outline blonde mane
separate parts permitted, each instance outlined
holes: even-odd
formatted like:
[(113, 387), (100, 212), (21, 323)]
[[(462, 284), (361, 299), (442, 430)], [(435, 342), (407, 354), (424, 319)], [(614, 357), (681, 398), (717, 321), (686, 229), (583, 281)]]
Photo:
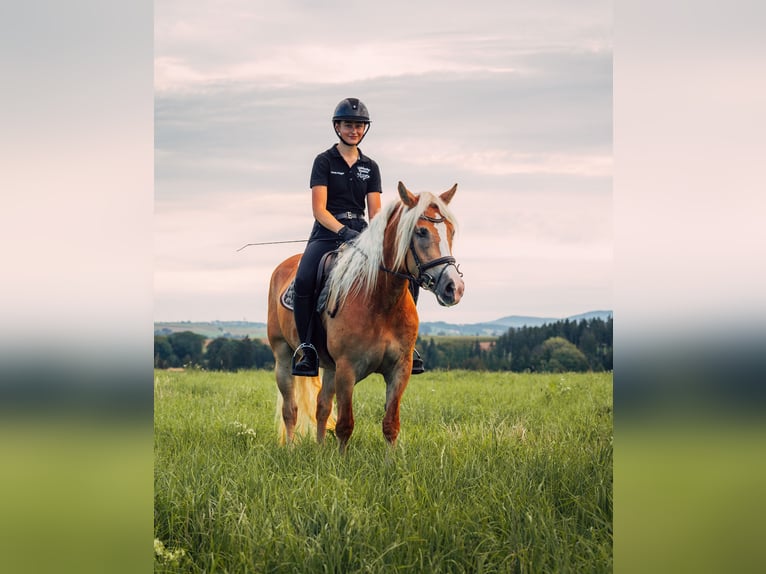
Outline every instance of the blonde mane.
[(411, 238), (418, 220), (430, 205), (435, 205), (446, 219), (456, 226), (455, 218), (445, 203), (437, 196), (428, 192), (418, 193), (418, 203), (410, 209), (405, 209), (403, 203), (399, 200), (389, 203), (374, 217), (369, 226), (354, 242), (344, 247), (330, 276), (329, 287), (328, 308), (333, 309), (338, 305), (342, 305), (348, 296), (368, 296), (375, 288), (380, 268), (383, 263), (383, 248), (385, 231), (391, 219), (399, 212), (400, 216), (395, 230), (394, 259), (392, 269), (397, 269), (404, 264)]

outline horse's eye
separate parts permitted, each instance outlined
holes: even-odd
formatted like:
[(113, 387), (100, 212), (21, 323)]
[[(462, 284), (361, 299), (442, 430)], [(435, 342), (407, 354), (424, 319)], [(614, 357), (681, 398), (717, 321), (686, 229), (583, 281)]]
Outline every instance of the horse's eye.
[(429, 233), (428, 229), (424, 227), (417, 227), (415, 231), (416, 236), (420, 238), (424, 238), (428, 237)]

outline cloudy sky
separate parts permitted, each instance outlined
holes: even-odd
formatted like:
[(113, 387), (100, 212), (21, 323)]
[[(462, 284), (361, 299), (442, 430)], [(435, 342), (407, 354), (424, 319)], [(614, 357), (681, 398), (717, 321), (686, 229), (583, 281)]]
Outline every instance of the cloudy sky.
[(303, 247), (301, 243), (237, 249), (247, 243), (306, 239), (312, 223), (308, 182), (313, 158), (336, 141), (329, 121), (336, 103), (346, 96), (358, 97), (367, 104), (374, 123), (361, 148), (381, 165), (384, 203), (394, 200), (397, 180), (415, 191), (443, 192), (456, 182), (459, 189), (452, 205), (460, 225), (454, 251), (465, 277), (466, 293), (459, 306), (445, 310), (427, 293), (419, 302), (420, 320), (471, 323), (513, 314), (561, 317), (597, 309), (612, 309), (612, 13), (609, 1), (477, 2), (394, 1), (377, 3), (158, 0), (155, 4), (155, 225), (154, 320), (265, 320), (268, 279), (275, 265)]

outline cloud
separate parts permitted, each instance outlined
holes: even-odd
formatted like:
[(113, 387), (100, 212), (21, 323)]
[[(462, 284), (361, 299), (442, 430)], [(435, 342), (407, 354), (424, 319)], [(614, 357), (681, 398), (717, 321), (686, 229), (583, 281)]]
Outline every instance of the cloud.
[(530, 54), (553, 52), (611, 52), (610, 15), (600, 2), (584, 2), (571, 7), (566, 2), (509, 5), (500, 1), (484, 2), (480, 8), (442, 2), (436, 10), (432, 3), (393, 2), (381, 6), (326, 2), (319, 6), (303, 2), (272, 3), (232, 1), (220, 4), (165, 1), (156, 7), (156, 40), (155, 83), (158, 91), (195, 90), (210, 84), (253, 81), (278, 87), (300, 84), (341, 84), (381, 77), (411, 76), (438, 72), (513, 72), (524, 68), (516, 61)]
[[(402, 141), (392, 146), (389, 153), (404, 164), (423, 167), (448, 167), (486, 175), (499, 176), (526, 174), (571, 175), (589, 177), (611, 177), (612, 159), (611, 155), (591, 155), (578, 153), (566, 154), (537, 154), (517, 152), (506, 149), (479, 149), (469, 143), (462, 145), (452, 141), (413, 140)], [(416, 146), (421, 146), (426, 151), (418, 156), (407, 153)]]

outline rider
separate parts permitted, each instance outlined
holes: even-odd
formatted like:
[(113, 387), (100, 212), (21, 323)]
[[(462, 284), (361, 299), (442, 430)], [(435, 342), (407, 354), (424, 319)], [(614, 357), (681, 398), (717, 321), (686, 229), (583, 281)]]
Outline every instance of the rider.
[[(308, 242), (296, 273), (295, 283), (294, 316), (301, 344), (297, 349), (303, 354), (299, 361), (293, 361), (292, 375), (318, 376), (318, 356), (315, 348), (310, 342), (315, 303), (314, 297), (317, 271), (320, 260), (324, 254), (337, 248), (343, 243), (352, 240), (368, 226), (364, 218), (365, 203), (370, 220), (380, 211), (382, 187), (380, 173), (377, 163), (362, 153), (358, 146), (370, 128), (370, 117), (366, 105), (357, 98), (345, 98), (336, 106), (331, 122), (340, 142), (315, 157), (310, 178), (312, 196), (312, 209), (315, 220)], [(417, 354), (413, 364), (413, 373), (423, 372), (422, 362)]]

